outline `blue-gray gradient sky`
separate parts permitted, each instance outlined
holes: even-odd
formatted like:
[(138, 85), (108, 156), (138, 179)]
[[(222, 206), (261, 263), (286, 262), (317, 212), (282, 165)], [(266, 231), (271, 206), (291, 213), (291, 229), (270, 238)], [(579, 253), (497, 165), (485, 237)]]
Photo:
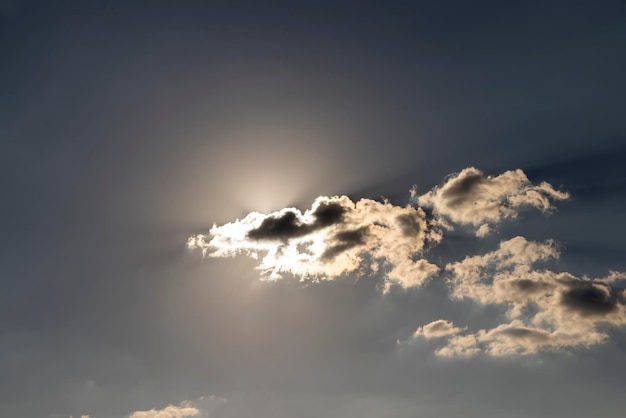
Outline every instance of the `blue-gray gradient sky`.
[(0, 416), (31, 418), (321, 418), (432, 418), (623, 417), (626, 410), (626, 220), (626, 4), (622, 1), (203, 1), (38, 1), (0, 0), (0, 222)]

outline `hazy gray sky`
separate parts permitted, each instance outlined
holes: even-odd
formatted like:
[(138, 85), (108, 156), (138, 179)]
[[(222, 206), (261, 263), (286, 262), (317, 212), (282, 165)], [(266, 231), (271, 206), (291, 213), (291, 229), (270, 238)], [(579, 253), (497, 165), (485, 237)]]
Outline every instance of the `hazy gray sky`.
[(626, 203), (626, 4), (621, 1), (466, 2), (462, 1), (385, 2), (17, 1), (0, 2), (0, 184), (3, 192), (0, 264), (0, 416), (34, 418), (251, 418), (432, 418), (621, 417), (625, 412), (626, 332), (626, 224), (621, 210)]

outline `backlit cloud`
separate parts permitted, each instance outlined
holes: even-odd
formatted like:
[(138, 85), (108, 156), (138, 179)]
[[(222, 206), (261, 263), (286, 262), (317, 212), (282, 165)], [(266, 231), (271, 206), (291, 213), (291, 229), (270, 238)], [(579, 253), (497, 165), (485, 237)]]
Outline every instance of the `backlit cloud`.
[(364, 267), (375, 270), (385, 269), (388, 282), (408, 287), (421, 284), (438, 271), (438, 267), (419, 257), (427, 241), (438, 242), (442, 236), (434, 230), (429, 228), (425, 213), (421, 208), (396, 206), (390, 203), (364, 199), (354, 202), (345, 196), (317, 198), (310, 209), (303, 213), (295, 208), (288, 208), (270, 214), (250, 213), (243, 219), (211, 228), (209, 234), (192, 236), (187, 243), (190, 248), (200, 248), (207, 257), (223, 257), (245, 254), (254, 258), (261, 258), (259, 268), (266, 279), (278, 279), (288, 273), (303, 279), (328, 280)]
[(537, 185), (531, 183), (524, 172), (519, 169), (505, 172), (496, 176), (487, 176), (481, 171), (473, 167), (469, 167), (456, 174), (450, 176), (445, 183), (420, 196), (414, 192), (414, 198), (417, 203), (425, 207), (431, 207), (436, 215), (445, 217), (456, 223), (469, 224), (478, 227), (476, 234), (480, 237), (487, 235), (490, 231), (490, 224), (494, 225), (508, 218), (515, 218), (523, 207), (531, 207), (547, 213), (554, 210), (553, 201), (567, 199), (569, 195), (556, 189), (545, 181)]
[[(277, 280), (288, 274), (304, 280), (330, 280), (354, 272), (376, 272), (385, 278), (384, 291), (396, 284), (404, 288), (418, 286), (435, 277), (447, 283), (451, 300), (468, 300), (480, 305), (502, 307), (504, 314), (499, 324), (488, 329), (470, 324), (454, 324), (446, 319), (440, 319), (419, 327), (408, 341), (416, 344), (423, 339), (436, 339), (445, 344), (436, 353), (443, 356), (473, 355), (481, 353), (495, 356), (527, 354), (572, 347), (586, 347), (606, 341), (610, 326), (626, 326), (626, 293), (617, 285), (626, 279), (625, 273), (611, 272), (602, 279), (549, 270), (546, 263), (558, 261), (561, 247), (554, 241), (534, 242), (519, 236), (500, 242), (495, 250), (439, 266), (427, 260), (428, 250), (442, 241), (455, 224), (472, 225), (478, 238), (490, 235), (504, 220), (516, 218), (521, 209), (534, 208), (548, 214), (554, 210), (554, 202), (566, 199), (570, 196), (547, 183), (532, 184), (522, 170), (507, 171), (497, 176), (484, 175), (480, 170), (471, 167), (449, 177), (443, 184), (420, 196), (411, 191), (413, 205), (401, 206), (365, 199), (354, 202), (346, 196), (318, 197), (306, 212), (292, 207), (268, 214), (253, 212), (242, 219), (222, 225), (214, 225), (207, 235), (200, 234), (190, 237), (187, 244), (190, 249), (199, 249), (207, 257), (229, 257), (243, 254), (258, 260), (263, 279)], [(427, 213), (421, 206), (430, 208)]]
[(579, 346), (589, 346), (603, 342), (608, 338), (606, 326), (626, 326), (626, 293), (611, 284), (624, 276), (613, 271), (607, 277), (595, 279), (535, 267), (536, 263), (560, 257), (558, 247), (553, 241), (531, 242), (519, 236), (500, 243), (498, 249), (480, 256), (467, 257), (462, 261), (449, 264), (445, 269), (451, 274), (448, 280), (452, 297), (458, 299), (469, 299), (482, 304), (500, 305), (506, 308), (506, 316), (502, 324), (492, 329), (483, 329), (470, 333), (456, 333), (438, 353), (445, 356), (474, 354), (484, 352), (492, 355), (531, 354), (543, 349), (554, 349)]

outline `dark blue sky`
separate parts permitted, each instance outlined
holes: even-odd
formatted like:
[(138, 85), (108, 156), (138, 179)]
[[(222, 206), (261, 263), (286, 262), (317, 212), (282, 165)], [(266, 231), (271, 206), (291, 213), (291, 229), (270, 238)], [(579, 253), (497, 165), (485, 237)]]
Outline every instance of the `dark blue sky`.
[[(303, 210), (319, 195), (348, 195), (351, 199), (388, 197), (394, 205), (406, 205), (413, 184), (421, 194), (467, 167), (474, 166), (493, 176), (520, 167), (534, 184), (546, 181), (571, 195), (549, 216), (531, 212), (503, 224), (497, 235), (481, 242), (461, 227), (448, 235), (431, 256), (447, 262), (494, 250), (499, 242), (520, 234), (531, 240), (557, 239), (564, 251), (554, 270), (595, 277), (626, 270), (626, 223), (621, 212), (626, 202), (626, 4), (622, 1), (394, 1), (390, 2), (8, 1), (0, 4), (0, 165), (2, 235), (0, 257), (0, 416), (123, 418), (134, 412), (213, 395), (201, 412), (212, 417), (272, 417), (479, 416), (483, 417), (584, 416), (592, 410), (581, 401), (565, 399), (570, 390), (584, 392), (590, 405), (611, 405), (598, 416), (617, 417), (626, 404), (612, 397), (625, 389), (614, 364), (626, 351), (624, 331), (615, 331), (608, 346), (580, 353), (580, 366), (552, 352), (535, 361), (555, 361), (540, 373), (526, 362), (478, 359), (461, 363), (438, 363), (427, 348), (400, 355), (387, 344), (449, 311), (487, 319), (491, 313), (476, 305), (452, 305), (440, 284), (383, 295), (373, 285), (348, 279), (307, 286), (288, 279), (257, 289), (259, 273), (248, 260), (201, 260), (184, 247), (188, 237), (256, 211), (269, 212), (293, 205)], [(529, 402), (520, 402), (514, 385), (502, 379), (517, 375)]]

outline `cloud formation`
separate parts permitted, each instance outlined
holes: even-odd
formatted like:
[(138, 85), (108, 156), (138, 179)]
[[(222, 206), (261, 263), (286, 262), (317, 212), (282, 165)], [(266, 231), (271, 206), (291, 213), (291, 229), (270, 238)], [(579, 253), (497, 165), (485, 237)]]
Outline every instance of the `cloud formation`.
[(546, 269), (546, 263), (559, 259), (560, 249), (556, 241), (533, 242), (520, 236), (500, 242), (495, 250), (439, 266), (425, 258), (430, 248), (441, 242), (446, 232), (460, 225), (472, 226), (477, 237), (482, 238), (494, 231), (504, 220), (516, 218), (521, 210), (532, 207), (546, 214), (555, 210), (554, 203), (570, 196), (545, 182), (532, 184), (523, 171), (518, 169), (492, 176), (470, 167), (448, 177), (443, 184), (420, 196), (411, 190), (411, 204), (404, 207), (363, 198), (355, 202), (346, 196), (318, 197), (304, 213), (294, 207), (267, 214), (253, 212), (240, 220), (212, 227), (207, 235), (200, 234), (190, 237), (187, 244), (190, 249), (199, 249), (207, 257), (230, 257), (242, 254), (260, 260), (258, 266), (264, 279), (277, 280), (288, 274), (304, 280), (331, 280), (353, 272), (376, 273), (384, 277), (384, 291), (396, 284), (404, 288), (419, 286), (434, 276), (447, 282), (451, 300), (470, 300), (477, 304), (501, 306), (505, 313), (500, 324), (488, 330), (470, 324), (456, 325), (445, 319), (436, 320), (418, 328), (408, 342), (416, 343), (422, 339), (434, 339), (445, 343), (436, 353), (443, 356), (464, 356), (482, 353), (495, 356), (532, 354), (540, 351), (576, 347), (588, 347), (608, 339), (607, 326), (626, 326), (626, 292), (616, 284), (626, 278), (626, 274), (611, 271), (605, 278), (592, 278)]
[(190, 402), (184, 402), (179, 406), (169, 405), (162, 409), (158, 410), (154, 409), (143, 411), (136, 411), (130, 414), (129, 418), (185, 418), (198, 416), (200, 412), (197, 408), (193, 407)]
[(187, 244), (189, 248), (200, 248), (206, 257), (225, 257), (245, 254), (256, 259), (262, 257), (259, 266), (264, 278), (276, 280), (290, 274), (303, 279), (328, 280), (365, 268), (377, 271), (383, 268), (389, 284), (394, 283), (407, 287), (421, 284), (440, 270), (437, 266), (419, 257), (427, 241), (439, 242), (441, 235), (429, 227), (423, 209), (410, 206), (395, 206), (390, 203), (364, 199), (354, 202), (345, 196), (327, 197), (323, 196), (316, 199), (311, 208), (303, 213), (295, 208), (288, 208), (270, 214), (250, 213), (245, 218), (220, 226), (214, 225), (208, 235), (197, 235), (190, 238)]
[(432, 208), (435, 215), (446, 218), (456, 223), (473, 225), (478, 228), (476, 235), (484, 238), (491, 230), (490, 225), (498, 224), (504, 219), (517, 217), (520, 210), (526, 207), (535, 208), (545, 213), (549, 213), (554, 210), (553, 201), (568, 199), (570, 194), (556, 190), (550, 183), (543, 182), (537, 185), (531, 183), (525, 173), (520, 169), (508, 171), (496, 176), (489, 176), (474, 167), (469, 167), (456, 174), (450, 176), (443, 184), (420, 196), (413, 190), (413, 198), (421, 206)]
[(559, 249), (554, 241), (532, 242), (518, 236), (512, 239), (502, 242), (496, 250), (482, 255), (467, 257), (463, 260), (446, 266), (446, 271), (450, 273), (448, 280), (452, 297), (456, 299), (469, 299), (482, 304), (500, 305), (506, 307), (506, 321), (495, 328), (468, 333), (456, 333), (437, 354), (447, 356), (486, 353), (497, 356), (513, 354), (531, 354), (543, 349), (554, 349), (579, 346), (586, 347), (603, 342), (608, 338), (605, 327), (626, 325), (626, 292), (612, 285), (624, 275), (613, 271), (607, 277), (595, 279), (577, 276), (570, 273), (537, 268), (535, 264), (559, 257)]

